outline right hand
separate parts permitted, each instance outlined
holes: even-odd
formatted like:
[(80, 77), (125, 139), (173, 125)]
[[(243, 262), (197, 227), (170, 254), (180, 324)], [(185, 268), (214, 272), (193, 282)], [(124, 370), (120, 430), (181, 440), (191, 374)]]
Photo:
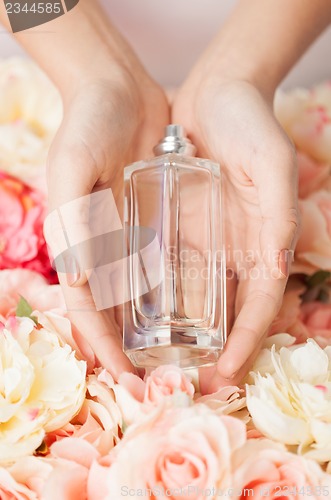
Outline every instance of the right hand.
[[(50, 212), (68, 202), (102, 189), (111, 188), (120, 210), (123, 193), (123, 167), (134, 161), (151, 156), (152, 148), (162, 136), (164, 127), (169, 121), (169, 107), (164, 93), (140, 68), (131, 74), (124, 67), (117, 70), (111, 68), (105, 78), (89, 78), (80, 84), (78, 90), (72, 98), (64, 99), (64, 119), (50, 149), (47, 174)], [(100, 364), (104, 367), (117, 379), (121, 372), (135, 370), (122, 350), (122, 341), (116, 308), (97, 311), (93, 299), (85, 272), (81, 269), (75, 282), (64, 273), (59, 273), (59, 278), (73, 327), (83, 336), (85, 345), (83, 352), (86, 357), (91, 357), (91, 349)], [(48, 242), (52, 251), (52, 241)]]

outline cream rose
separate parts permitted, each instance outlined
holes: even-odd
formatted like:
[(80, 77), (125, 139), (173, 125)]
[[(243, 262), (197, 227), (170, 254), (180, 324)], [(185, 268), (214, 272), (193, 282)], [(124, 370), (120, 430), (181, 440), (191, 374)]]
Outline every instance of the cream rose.
[(322, 462), (331, 460), (331, 347), (327, 347), (323, 350), (314, 340), (308, 339), (306, 344), (289, 348), (282, 347), (278, 353), (272, 347), (271, 352), (271, 359), (273, 367), (273, 372), (262, 375), (258, 372), (253, 373), (254, 385), (247, 385), (247, 405), (256, 428), (266, 436), (276, 441), (291, 445), (299, 445), (299, 452), (305, 453), (314, 449), (314, 458)]
[(36, 65), (28, 59), (11, 58), (0, 61), (0, 168), (32, 185), (45, 188), (45, 169), (46, 159), (49, 147), (62, 118), (62, 106), (59, 93), (53, 85)]
[(1, 387), (0, 392), (0, 462), (8, 462), (24, 455), (31, 454), (41, 443), (45, 433), (60, 427), (67, 423), (79, 410), (84, 401), (85, 393), (85, 385), (86, 363), (75, 358), (75, 354), (69, 346), (61, 344), (58, 335), (41, 327), (39, 330), (31, 319), (10, 317), (1, 327), (0, 344), (1, 361), (0, 370)]

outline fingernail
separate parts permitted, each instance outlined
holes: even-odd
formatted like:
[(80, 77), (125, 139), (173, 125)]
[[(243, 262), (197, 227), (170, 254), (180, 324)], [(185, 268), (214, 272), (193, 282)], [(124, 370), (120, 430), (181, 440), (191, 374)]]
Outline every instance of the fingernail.
[(68, 286), (72, 286), (78, 281), (80, 277), (80, 273), (78, 264), (74, 256), (70, 255), (66, 255), (64, 258), (65, 267), (66, 271), (66, 277)]
[(291, 254), (290, 250), (286, 249), (282, 249), (280, 252), (279, 257), (278, 264), (280, 272), (282, 273), (286, 279), (289, 275), (291, 260)]

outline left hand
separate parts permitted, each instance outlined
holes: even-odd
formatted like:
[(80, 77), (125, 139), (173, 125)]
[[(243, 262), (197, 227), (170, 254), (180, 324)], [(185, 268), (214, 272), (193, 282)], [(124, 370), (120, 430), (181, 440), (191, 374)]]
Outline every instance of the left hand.
[(173, 104), (172, 122), (182, 124), (188, 135), (198, 148), (197, 156), (214, 160), (220, 163), (223, 171), (225, 240), (227, 260), (227, 267), (236, 278), (227, 281), (227, 297), (230, 335), (216, 368), (203, 369), (200, 378), (202, 392), (212, 392), (225, 385), (237, 385), (249, 370), (260, 349), (269, 327), (280, 307), (289, 271), (289, 266), (296, 242), (298, 227), (297, 188), (297, 175), (295, 151), (287, 136), (273, 115), (271, 98), (265, 95), (252, 84), (246, 81), (223, 81), (212, 79), (198, 82), (191, 79), (178, 91)]

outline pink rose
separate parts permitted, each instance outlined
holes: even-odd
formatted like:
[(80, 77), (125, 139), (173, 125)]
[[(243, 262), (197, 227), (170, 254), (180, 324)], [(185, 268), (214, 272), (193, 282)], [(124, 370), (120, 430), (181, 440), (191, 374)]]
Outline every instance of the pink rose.
[(146, 384), (144, 396), (144, 402), (148, 402), (157, 404), (164, 399), (164, 397), (170, 396), (179, 392), (184, 393), (193, 398), (195, 389), (189, 377), (178, 367), (170, 365), (163, 365), (155, 369), (146, 379)]
[[(116, 404), (114, 393), (110, 386), (114, 383), (110, 375), (104, 370), (98, 371), (100, 373), (89, 375), (87, 379), (87, 395), (82, 408), (70, 423), (59, 429), (47, 434), (44, 440), (52, 455), (56, 449), (56, 457), (61, 449), (67, 449), (69, 437), (75, 439), (84, 440), (89, 443), (100, 456), (108, 454), (110, 451), (119, 440), (119, 430), (122, 424), (121, 414)], [(64, 441), (63, 445), (53, 445), (55, 443)], [(61, 455), (64, 459), (69, 457)]]
[(246, 398), (241, 396), (244, 391), (236, 386), (225, 386), (218, 390), (217, 392), (195, 398), (195, 403), (202, 403), (207, 406), (217, 414), (220, 415), (226, 415), (235, 414), (236, 418), (240, 418), (247, 423), (250, 419), (248, 411), (246, 407)]
[(299, 149), (318, 161), (331, 163), (331, 149), (330, 145), (331, 131), (331, 82), (327, 81), (316, 86), (309, 90), (300, 88), (287, 92), (278, 92), (276, 96), (275, 109), (277, 117), (284, 128), (295, 144)]
[(331, 304), (315, 301), (304, 303), (302, 302), (301, 295), (305, 289), (302, 286), (294, 285), (290, 282), (293, 286), (284, 293), (282, 306), (270, 330), (270, 335), (277, 333), (284, 332), (288, 333), (296, 338), (296, 343), (304, 343), (309, 338), (314, 338), (322, 348), (331, 344)]
[(189, 399), (193, 399), (194, 391), (195, 390), (190, 378), (178, 367), (170, 365), (164, 365), (155, 369), (146, 377), (144, 381), (134, 374), (128, 373), (123, 373), (119, 378), (118, 383), (113, 387), (116, 395), (116, 401), (123, 415), (124, 420), (127, 426), (151, 411), (161, 404), (168, 404), (176, 406), (176, 401), (181, 401)]
[(329, 163), (320, 163), (311, 158), (304, 153), (298, 150), (297, 154), (299, 171), (299, 198), (305, 198), (312, 193), (323, 187), (329, 179), (331, 175), (331, 167)]
[(42, 194), (26, 185), (19, 180), (0, 171), (0, 269), (10, 269), (18, 267), (26, 268), (37, 271), (44, 275), (52, 282), (56, 282), (56, 273), (52, 270), (48, 256), (45, 240), (43, 234), (43, 222), (45, 214), (44, 198)]
[(331, 194), (327, 191), (323, 190), (313, 194), (304, 200), (300, 200), (301, 219), (302, 225), (295, 253), (295, 260), (292, 266), (292, 272), (297, 273), (301, 272), (310, 274), (320, 269), (331, 270)]
[(37, 498), (36, 494), (26, 486), (15, 480), (12, 476), (9, 471), (3, 468), (0, 468), (0, 496), (1, 500), (36, 500)]
[[(72, 456), (69, 454), (71, 458), (67, 459), (59, 458), (49, 458), (27, 457), (18, 460), (9, 470), (13, 478), (34, 495), (26, 498), (38, 499), (53, 500), (65, 499), (67, 500), (86, 499), (86, 486), (88, 474), (88, 468), (81, 464), (84, 462), (83, 457), (79, 460), (71, 460)], [(85, 456), (85, 462), (87, 462), (86, 447), (83, 448), (75, 443), (74, 451), (78, 454), (84, 452)], [(23, 495), (22, 497), (7, 497), (11, 500), (15, 498), (22, 499), (26, 499)]]
[(65, 310), (65, 304), (60, 285), (49, 285), (45, 278), (41, 275), (33, 271), (26, 269), (13, 269), (11, 270), (4, 270), (0, 271), (0, 315), (5, 317), (14, 314), (21, 296), (25, 298), (31, 307), (40, 311), (44, 311), (54, 309), (58, 309)]
[(315, 301), (317, 302), (304, 303), (301, 307), (299, 319), (305, 327), (307, 329), (308, 337), (315, 338), (320, 345), (324, 344), (323, 346), (331, 344), (331, 304), (326, 304)]
[(249, 497), (275, 499), (284, 498), (301, 498), (301, 496), (308, 496), (312, 499), (321, 499), (329, 496), (331, 492), (331, 476), (325, 473), (317, 463), (286, 451), (284, 447), (266, 439), (250, 439), (234, 454), (234, 474), (233, 479), (234, 493), (233, 498)]
[(270, 336), (279, 333), (286, 332), (293, 336), (297, 339), (295, 343), (304, 343), (309, 336), (308, 330), (307, 329), (300, 319), (302, 301), (300, 297), (305, 288), (299, 285), (287, 290), (284, 295), (282, 305), (280, 310), (270, 329)]
[(162, 498), (162, 491), (167, 492), (168, 499), (190, 498), (191, 500), (204, 498), (203, 493), (213, 488), (230, 487), (232, 483), (232, 454), (245, 443), (245, 425), (238, 419), (228, 416), (218, 416), (202, 404), (183, 409), (169, 409), (150, 419), (145, 419), (141, 424), (130, 427), (126, 432), (122, 440), (108, 457), (94, 461), (91, 467), (88, 482), (88, 495), (91, 500), (121, 499), (125, 491), (131, 492), (133, 498), (139, 498), (139, 491), (153, 490), (155, 499)]

